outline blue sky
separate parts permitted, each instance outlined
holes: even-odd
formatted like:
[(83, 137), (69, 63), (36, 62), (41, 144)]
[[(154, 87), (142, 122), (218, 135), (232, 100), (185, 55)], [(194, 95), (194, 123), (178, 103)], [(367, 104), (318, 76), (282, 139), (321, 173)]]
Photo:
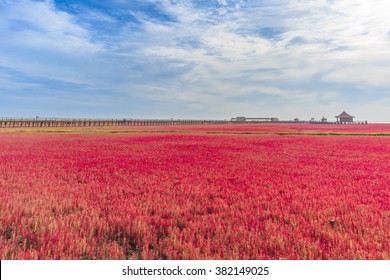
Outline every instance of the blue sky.
[(86, 1), (64, 0), (59, 1), (17, 0), (0, 0), (0, 117), (8, 117), (99, 117), (226, 119), (236, 116), (319, 119), (324, 116), (331, 120), (344, 110), (362, 120), (374, 122), (390, 121), (390, 3), (386, 0), (361, 1), (357, 0), (269, 0), (160, 0), (90, 0)]

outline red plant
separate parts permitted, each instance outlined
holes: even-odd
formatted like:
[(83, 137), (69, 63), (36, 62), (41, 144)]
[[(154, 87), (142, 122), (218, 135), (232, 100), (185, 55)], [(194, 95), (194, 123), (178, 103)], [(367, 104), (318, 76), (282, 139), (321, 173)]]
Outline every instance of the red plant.
[[(209, 124), (203, 125), (167, 125), (145, 126), (102, 127), (101, 128), (92, 127), (88, 129), (94, 130), (98, 129), (119, 131), (123, 130), (125, 131), (129, 130), (138, 131), (163, 131), (172, 132), (176, 131), (199, 132), (229, 132), (272, 133), (292, 133), (299, 134), (320, 132), (329, 133), (336, 133), (343, 134), (341, 133), (361, 134), (365, 133), (370, 134), (377, 134), (383, 133), (390, 134), (390, 124), (349, 124), (310, 124), (288, 123), (231, 123), (226, 125)], [(89, 128), (83, 127), (79, 129), (85, 130)], [(68, 128), (72, 130), (76, 128)]]
[(390, 221), (389, 211), (390, 159), (390, 143), (387, 137), (339, 136), (224, 135), (147, 133), (91, 134), (2, 133), (0, 137), (0, 255), (2, 259), (389, 259)]

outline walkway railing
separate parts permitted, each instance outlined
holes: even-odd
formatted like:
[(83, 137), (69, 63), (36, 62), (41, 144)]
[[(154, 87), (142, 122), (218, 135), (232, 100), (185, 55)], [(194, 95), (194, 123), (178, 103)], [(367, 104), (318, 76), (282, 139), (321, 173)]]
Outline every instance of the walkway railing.
[(13, 127), (83, 127), (106, 126), (146, 126), (169, 125), (194, 125), (217, 124), (226, 124), (231, 122), (224, 120), (200, 120), (178, 119), (75, 119), (71, 118), (67, 119), (57, 118), (0, 118), (0, 128)]

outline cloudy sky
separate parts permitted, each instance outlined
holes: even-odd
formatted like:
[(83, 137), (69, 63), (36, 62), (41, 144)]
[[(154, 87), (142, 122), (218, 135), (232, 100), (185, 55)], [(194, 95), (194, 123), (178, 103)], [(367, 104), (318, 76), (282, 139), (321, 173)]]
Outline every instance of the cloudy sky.
[(0, 0), (0, 117), (104, 117), (159, 118), (226, 119), (237, 116), (319, 119), (324, 116), (331, 120), (344, 110), (361, 120), (390, 122), (390, 1), (386, 0), (143, 0), (45, 0)]

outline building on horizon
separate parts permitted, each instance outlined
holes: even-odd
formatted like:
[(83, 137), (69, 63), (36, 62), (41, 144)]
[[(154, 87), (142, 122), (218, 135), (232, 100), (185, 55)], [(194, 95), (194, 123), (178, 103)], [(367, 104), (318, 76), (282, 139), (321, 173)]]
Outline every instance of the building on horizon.
[(343, 111), (340, 115), (336, 116), (335, 117), (337, 121), (337, 122), (342, 123), (352, 123), (355, 121), (352, 119), (356, 117), (350, 115), (344, 111)]

